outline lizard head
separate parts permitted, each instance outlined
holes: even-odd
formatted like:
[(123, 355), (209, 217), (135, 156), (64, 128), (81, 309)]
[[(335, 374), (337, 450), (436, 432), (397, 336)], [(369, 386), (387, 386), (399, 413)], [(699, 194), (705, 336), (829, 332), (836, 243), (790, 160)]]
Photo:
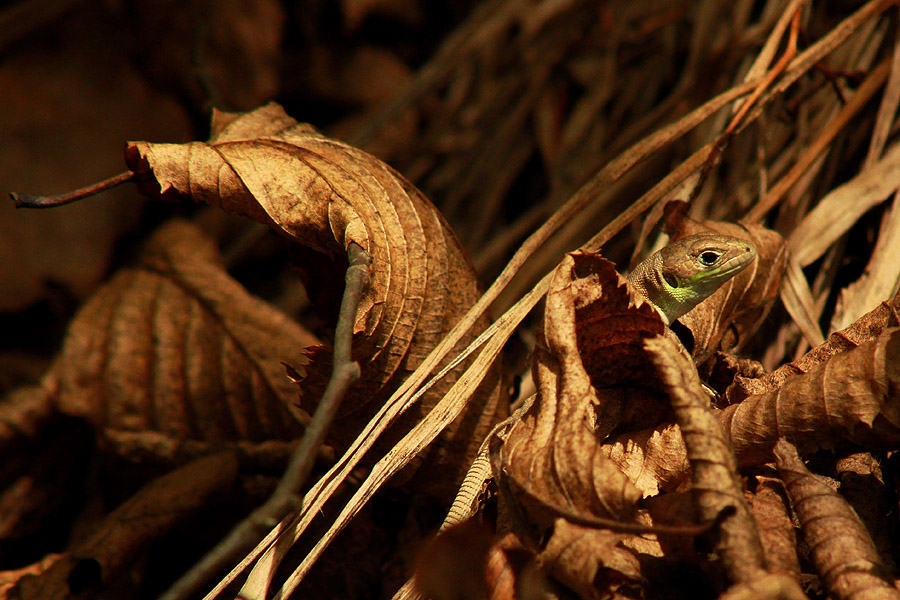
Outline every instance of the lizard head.
[(747, 267), (755, 258), (758, 252), (748, 240), (729, 236), (709, 234), (701, 234), (687, 237), (669, 244), (664, 250), (662, 274), (663, 279), (671, 294), (682, 301), (701, 301), (710, 295), (724, 283)]

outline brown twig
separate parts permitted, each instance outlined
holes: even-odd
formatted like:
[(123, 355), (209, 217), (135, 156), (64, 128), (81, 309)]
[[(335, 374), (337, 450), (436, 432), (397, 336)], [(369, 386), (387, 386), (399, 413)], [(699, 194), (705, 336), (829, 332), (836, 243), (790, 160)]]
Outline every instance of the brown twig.
[(136, 174), (131, 171), (126, 171), (107, 179), (97, 182), (76, 190), (53, 196), (43, 196), (23, 194), (13, 192), (9, 194), (14, 203), (16, 208), (32, 208), (36, 209), (51, 208), (65, 205), (102, 192), (127, 182), (134, 180)]
[(233, 564), (285, 517), (300, 506), (298, 494), (310, 473), (318, 451), (345, 395), (351, 384), (359, 378), (361, 373), (359, 364), (351, 359), (351, 346), (355, 319), (363, 293), (369, 282), (371, 258), (370, 254), (354, 242), (348, 247), (349, 265), (346, 275), (346, 283), (335, 334), (333, 371), (316, 411), (300, 443), (294, 451), (279, 485), (268, 500), (234, 528), (226, 538), (169, 588), (160, 600), (180, 600), (189, 597), (224, 566)]
[(726, 128), (724, 135), (728, 136), (732, 135), (751, 108), (762, 95), (784, 71), (792, 60), (797, 54), (797, 42), (799, 27), (799, 21), (801, 13), (799, 6), (792, 18), (791, 22), (787, 47), (775, 66), (769, 71), (759, 85), (743, 103)]

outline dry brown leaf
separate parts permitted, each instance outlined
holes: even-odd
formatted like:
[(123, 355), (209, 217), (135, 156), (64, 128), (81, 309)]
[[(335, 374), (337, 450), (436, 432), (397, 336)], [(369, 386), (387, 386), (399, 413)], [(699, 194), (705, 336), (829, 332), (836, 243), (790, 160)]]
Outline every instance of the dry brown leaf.
[[(806, 450), (832, 447), (841, 440), (849, 440), (870, 448), (894, 449), (900, 438), (900, 415), (896, 406), (899, 395), (897, 366), (900, 349), (900, 328), (887, 329), (878, 337), (854, 348), (853, 339), (866, 339), (869, 332), (882, 330), (885, 322), (894, 312), (887, 304), (871, 312), (873, 319), (865, 319), (810, 353), (799, 362), (808, 372), (799, 376), (796, 365), (786, 366), (783, 372), (764, 376), (757, 395), (735, 394), (742, 401), (716, 413), (726, 426), (740, 467), (757, 465), (770, 460), (772, 447), (779, 435), (789, 435)], [(677, 425), (666, 423), (649, 429), (621, 434), (606, 441), (602, 447), (605, 454), (630, 476), (645, 496), (676, 488), (685, 478), (687, 471), (684, 445)], [(773, 385), (771, 391), (764, 391), (764, 386)]]
[[(295, 243), (292, 249), (303, 257), (309, 295), (327, 315), (335, 315), (342, 290), (347, 248), (353, 242), (372, 255), (371, 279), (355, 319), (353, 355), (361, 363), (362, 375), (345, 400), (330, 435), (339, 448), (345, 449), (405, 377), (410, 374), (478, 298), (474, 274), (457, 241), (435, 208), (406, 180), (377, 159), (361, 151), (316, 133), (311, 127), (292, 120), (279, 105), (271, 104), (245, 114), (215, 113), (211, 141), (176, 144), (130, 143), (126, 151), (127, 164), (139, 175), (153, 174), (143, 187), (146, 193), (185, 196), (245, 215), (270, 226)], [(438, 485), (451, 487), (476, 451), (483, 433), (506, 408), (499, 405), (495, 377), (489, 377), (461, 417), (444, 432), (445, 452), (436, 459), (455, 471), (451, 477), (434, 473)], [(431, 409), (459, 375), (453, 372), (428, 392), (416, 407), (407, 411), (381, 445), (386, 448)], [(304, 382), (306, 407), (312, 410), (316, 392), (331, 372), (319, 368)], [(458, 346), (464, 348), (475, 334), (471, 332)]]
[(788, 510), (786, 497), (781, 482), (776, 479), (757, 477), (758, 483), (752, 493), (745, 492), (754, 516), (758, 525), (769, 571), (783, 573), (795, 581), (800, 583), (801, 571), (796, 551), (797, 543), (794, 526)]
[(728, 402), (732, 404), (739, 402), (751, 394), (759, 394), (776, 389), (791, 377), (808, 372), (812, 367), (825, 361), (839, 353), (844, 352), (876, 338), (888, 327), (900, 325), (900, 292), (888, 301), (884, 301), (847, 328), (831, 334), (825, 342), (807, 353), (798, 361), (787, 363), (772, 372), (756, 378), (736, 377), (734, 384), (726, 392)]
[(807, 470), (796, 449), (782, 437), (777, 443), (774, 451), (776, 463), (816, 567), (830, 593), (840, 600), (855, 598), (900, 598), (900, 592), (893, 586), (893, 581), (881, 561), (874, 545), (865, 528), (848, 504), (833, 489)]
[(770, 459), (772, 449), (779, 436), (789, 436), (803, 452), (821, 448), (833, 448), (839, 440), (849, 440), (871, 449), (881, 448), (894, 449), (900, 441), (900, 328), (889, 328), (874, 340), (837, 355), (811, 368), (807, 373), (787, 379), (778, 389), (750, 397), (721, 411), (720, 416), (729, 433), (741, 466), (759, 464)]
[[(611, 263), (594, 254), (578, 252), (567, 256), (555, 273), (549, 290), (541, 343), (536, 350), (534, 371), (539, 395), (520, 420), (506, 434), (502, 444), (490, 448), (504, 503), (513, 516), (514, 529), (538, 548), (548, 532), (558, 527), (558, 517), (572, 514), (631, 520), (640, 493), (619, 469), (601, 453), (599, 442), (619, 422), (623, 398), (604, 386), (634, 386), (638, 371), (629, 372), (631, 352), (642, 338), (664, 329), (656, 311), (644, 301), (631, 295), (630, 289)], [(624, 365), (616, 373), (612, 367), (601, 369), (602, 358), (592, 352), (624, 355)], [(573, 585), (587, 588), (594, 584), (588, 579)], [(590, 358), (594, 373), (589, 372), (582, 356)], [(549, 572), (555, 572), (556, 566), (549, 566)], [(558, 565), (563, 572), (569, 567)]]
[(66, 598), (96, 591), (126, 573), (136, 559), (151, 542), (158, 539), (203, 507), (210, 498), (232, 486), (237, 476), (238, 464), (236, 456), (229, 452), (222, 452), (193, 462), (151, 482), (109, 515), (88, 538), (77, 544), (40, 575), (22, 579), (19, 584), (19, 597), (25, 600), (47, 600)]
[(677, 488), (684, 480), (688, 473), (689, 466), (680, 429), (676, 423), (666, 423), (656, 427), (635, 432), (627, 432), (606, 440), (601, 447), (603, 453), (618, 466), (640, 490), (644, 497), (657, 495), (660, 491), (671, 491)]
[(92, 297), (72, 321), (64, 345), (46, 382), (61, 412), (85, 417), (100, 429), (161, 433), (176, 440), (192, 439), (213, 443), (294, 439), (303, 432), (302, 423), (309, 418), (296, 408), (296, 387), (285, 375), (281, 361), (297, 361), (316, 339), (284, 315), (248, 293), (223, 270), (214, 244), (192, 225), (175, 220), (160, 229), (150, 241), (137, 266), (122, 270)]
[(537, 557), (538, 563), (544, 566), (550, 576), (572, 590), (583, 600), (601, 597), (613, 597), (618, 599), (643, 598), (646, 584), (638, 558), (634, 552), (619, 544), (625, 535), (604, 530), (586, 528), (559, 518), (555, 523), (552, 534)]
[(660, 376), (667, 386), (675, 415), (684, 439), (687, 456), (691, 466), (691, 488), (695, 499), (698, 521), (713, 521), (727, 508), (735, 513), (720, 524), (716, 539), (715, 548), (731, 583), (749, 582), (760, 577), (766, 566), (758, 529), (742, 493), (742, 484), (737, 469), (737, 462), (725, 431), (717, 420), (693, 362), (682, 355), (671, 341), (662, 337), (646, 340), (645, 346)]

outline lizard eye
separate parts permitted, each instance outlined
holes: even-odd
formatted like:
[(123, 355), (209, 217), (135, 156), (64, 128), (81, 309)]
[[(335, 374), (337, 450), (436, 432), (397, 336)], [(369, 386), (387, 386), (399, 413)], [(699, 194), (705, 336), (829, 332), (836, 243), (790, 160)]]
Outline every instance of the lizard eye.
[(721, 256), (721, 253), (713, 251), (708, 250), (701, 253), (699, 257), (699, 260), (701, 264), (708, 267), (714, 265), (718, 260)]
[(679, 284), (678, 280), (675, 276), (670, 273), (663, 273), (663, 278), (667, 284), (672, 288), (678, 288)]

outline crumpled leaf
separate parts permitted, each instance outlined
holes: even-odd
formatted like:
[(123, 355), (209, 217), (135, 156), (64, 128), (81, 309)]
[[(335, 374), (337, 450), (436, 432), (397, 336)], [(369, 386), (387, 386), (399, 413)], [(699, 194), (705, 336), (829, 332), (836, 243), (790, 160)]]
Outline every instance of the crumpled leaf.
[(758, 530), (742, 491), (742, 485), (735, 458), (724, 429), (717, 420), (693, 362), (679, 353), (672, 342), (662, 337), (648, 339), (645, 345), (659, 374), (666, 383), (676, 419), (681, 430), (691, 468), (691, 484), (697, 515), (701, 521), (713, 521), (723, 510), (730, 509), (734, 514), (719, 525), (714, 548), (721, 561), (728, 579), (732, 583), (748, 582), (758, 578), (765, 569), (764, 553)]
[(577, 593), (578, 597), (584, 599), (595, 598), (602, 594), (614, 594), (614, 598), (643, 598), (646, 582), (636, 553), (619, 544), (625, 535), (604, 530), (587, 528), (573, 524), (561, 518), (556, 521), (552, 535), (538, 556), (539, 563), (545, 565), (551, 576)]
[[(372, 255), (371, 281), (359, 306), (354, 331), (353, 356), (361, 362), (362, 377), (342, 404), (341, 412), (332, 429), (330, 441), (343, 449), (390, 395), (395, 385), (413, 370), (477, 299), (475, 276), (457, 241), (435, 208), (406, 180), (377, 159), (357, 149), (318, 134), (310, 126), (296, 123), (277, 104), (270, 104), (247, 114), (215, 113), (210, 143), (166, 144), (131, 142), (125, 152), (130, 169), (145, 177), (143, 191), (152, 195), (182, 195), (248, 216), (271, 227), (294, 242), (292, 249), (303, 258), (308, 294), (327, 315), (336, 315), (347, 261), (345, 252), (353, 242)], [(460, 453), (474, 454), (482, 435), (500, 412), (494, 380), (490, 376), (460, 418), (444, 431), (443, 439), (452, 446), (445, 459), (456, 464)], [(451, 373), (425, 395), (416, 407), (407, 411), (381, 445), (390, 444), (432, 408), (458, 375)], [(310, 410), (330, 371), (318, 368), (304, 383), (304, 407)], [(458, 346), (464, 348), (477, 332), (473, 333)]]
[[(895, 449), (900, 440), (900, 328), (889, 328), (876, 338), (815, 365), (807, 373), (786, 378), (779, 388), (749, 397), (716, 413), (728, 432), (740, 468), (757, 465), (771, 460), (771, 451), (779, 436), (789, 436), (804, 452), (833, 447), (841, 440), (848, 440), (872, 449)], [(624, 433), (604, 442), (603, 452), (632, 477), (645, 495), (673, 489), (683, 481), (687, 473), (684, 445), (677, 425), (665, 423), (643, 431)]]
[(62, 349), (44, 385), (49, 387), (61, 412), (85, 417), (99, 429), (162, 433), (171, 438), (219, 442), (289, 440), (299, 436), (308, 417), (296, 408), (296, 388), (285, 375), (281, 361), (300, 361), (305, 348), (318, 341), (284, 314), (249, 293), (225, 273), (213, 242), (187, 222), (173, 220), (154, 234), (136, 266), (122, 270), (88, 300), (72, 321)]
[[(540, 345), (536, 348), (534, 372), (538, 387), (538, 395), (531, 407), (506, 435), (501, 447), (492, 446), (492, 460), (503, 498), (512, 513), (521, 537), (530, 538), (539, 546), (558, 517), (573, 514), (628, 520), (634, 516), (639, 492), (621, 471), (600, 452), (599, 444), (607, 431), (616, 425), (604, 421), (603, 415), (615, 417), (622, 413), (622, 396), (601, 387), (606, 378), (626, 381), (637, 373), (625, 373), (629, 365), (619, 368), (618, 377), (611, 371), (596, 370), (600, 380), (595, 384), (581, 356), (591, 356), (593, 366), (602, 365), (602, 359), (589, 353), (589, 349), (612, 351), (633, 344), (642, 337), (664, 328), (655, 310), (644, 302), (635, 305), (623, 279), (616, 273), (612, 264), (596, 255), (578, 252), (568, 255), (554, 274), (546, 300), (547, 305)], [(600, 319), (601, 301), (608, 292), (614, 295), (611, 305), (620, 309), (606, 325)], [(619, 407), (604, 406), (619, 403)]]
[(875, 339), (814, 366), (807, 373), (787, 379), (778, 389), (750, 397), (721, 411), (720, 416), (729, 432), (740, 466), (747, 466), (767, 461), (779, 436), (788, 436), (803, 453), (820, 448), (832, 448), (840, 440), (849, 440), (871, 449), (881, 448), (894, 449), (900, 441), (900, 328), (889, 328)]
[(808, 470), (794, 447), (783, 438), (776, 444), (774, 452), (777, 466), (810, 551), (812, 560), (830, 592), (838, 599), (865, 598), (900, 598), (900, 592), (893, 586), (893, 580), (881, 560), (868, 532), (845, 500), (833, 489)]
[(634, 432), (627, 432), (610, 438), (602, 444), (601, 451), (620, 468), (641, 491), (644, 497), (656, 495), (662, 490), (669, 491), (674, 490), (687, 476), (689, 467), (683, 439), (679, 426), (671, 421), (654, 427)]
[(742, 224), (707, 221), (699, 222), (686, 217), (679, 220), (672, 218), (668, 226), (674, 240), (701, 233), (716, 233), (749, 240), (757, 250), (757, 259), (739, 274), (726, 282), (712, 295), (677, 320), (691, 332), (694, 344), (690, 349), (698, 365), (717, 349), (738, 351), (767, 314), (778, 295), (786, 260), (785, 242), (777, 232), (753, 223)]
[(900, 325), (900, 291), (891, 300), (883, 302), (845, 329), (832, 333), (824, 343), (809, 351), (799, 360), (787, 363), (773, 371), (755, 378), (749, 378), (738, 375), (733, 383), (726, 391), (727, 403), (734, 404), (753, 394), (759, 394), (776, 389), (791, 377), (808, 372), (814, 366), (826, 361), (837, 354), (855, 348), (861, 344), (876, 338), (889, 326)]

